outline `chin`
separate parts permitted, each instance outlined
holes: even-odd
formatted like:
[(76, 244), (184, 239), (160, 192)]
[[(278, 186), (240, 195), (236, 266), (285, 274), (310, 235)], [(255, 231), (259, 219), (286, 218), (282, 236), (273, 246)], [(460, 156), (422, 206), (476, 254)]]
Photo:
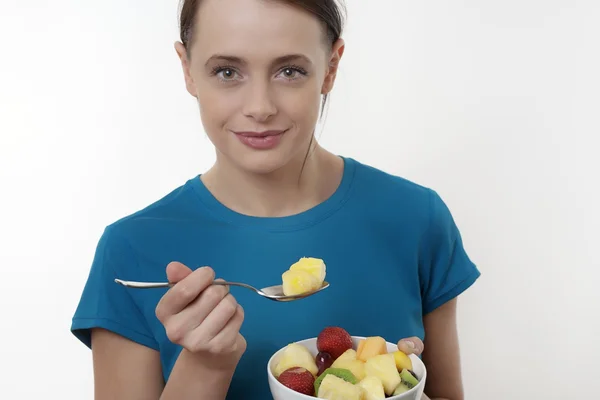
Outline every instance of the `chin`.
[(292, 130), (284, 133), (279, 143), (272, 148), (264, 149), (253, 148), (242, 143), (236, 138), (229, 137), (228, 140), (218, 143), (212, 142), (221, 150), (219, 152), (229, 165), (248, 173), (259, 175), (268, 175), (280, 170), (296, 160), (304, 157), (304, 151), (300, 155), (297, 149), (304, 147), (300, 142), (296, 132)]
[(289, 158), (284, 156), (281, 151), (273, 150), (262, 152), (253, 151), (249, 154), (245, 154), (235, 159), (235, 163), (242, 169), (247, 172), (259, 175), (268, 175), (284, 167), (290, 160)]

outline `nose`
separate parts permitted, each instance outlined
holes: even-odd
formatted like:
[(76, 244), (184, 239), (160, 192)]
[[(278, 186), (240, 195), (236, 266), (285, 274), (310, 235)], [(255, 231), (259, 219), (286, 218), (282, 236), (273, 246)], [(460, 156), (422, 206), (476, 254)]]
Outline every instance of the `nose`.
[(245, 116), (252, 118), (258, 122), (264, 122), (277, 113), (277, 109), (268, 83), (264, 82), (253, 82), (247, 86), (247, 91), (243, 107), (243, 112)]

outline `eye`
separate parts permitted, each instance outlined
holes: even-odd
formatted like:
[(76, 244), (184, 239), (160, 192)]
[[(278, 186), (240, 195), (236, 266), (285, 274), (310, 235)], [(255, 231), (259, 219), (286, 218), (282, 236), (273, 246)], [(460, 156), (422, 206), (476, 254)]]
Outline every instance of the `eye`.
[(286, 67), (282, 69), (280, 73), (283, 77), (284, 78), (288, 80), (294, 80), (298, 79), (302, 76), (308, 75), (307, 74), (307, 72), (303, 69), (299, 67), (291, 66), (290, 67)]
[(299, 72), (298, 71), (291, 68), (287, 68), (282, 71), (285, 77), (287, 78), (291, 78), (295, 77), (295, 74)]
[(214, 68), (213, 68), (211, 72), (211, 76), (215, 76), (221, 81), (230, 82), (235, 80), (238, 79), (237, 72), (233, 67), (223, 66), (218, 66)]
[(217, 72), (217, 74), (221, 79), (225, 80), (229, 80), (235, 78), (235, 76), (236, 72), (233, 69), (229, 68), (222, 68), (221, 70)]

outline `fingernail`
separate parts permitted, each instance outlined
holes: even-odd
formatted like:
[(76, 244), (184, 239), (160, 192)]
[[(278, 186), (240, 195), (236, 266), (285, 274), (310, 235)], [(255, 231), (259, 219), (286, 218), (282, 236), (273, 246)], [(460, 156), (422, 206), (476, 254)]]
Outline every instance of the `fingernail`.
[(415, 345), (413, 341), (407, 340), (405, 342), (409, 348), (414, 349), (415, 349)]

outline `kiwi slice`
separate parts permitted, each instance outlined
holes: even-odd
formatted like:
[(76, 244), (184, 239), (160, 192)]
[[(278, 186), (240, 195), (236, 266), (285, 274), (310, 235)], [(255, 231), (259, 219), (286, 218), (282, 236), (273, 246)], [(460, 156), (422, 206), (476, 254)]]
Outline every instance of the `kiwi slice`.
[(398, 395), (409, 391), (411, 389), (402, 381), (396, 388), (394, 392), (393, 391), (393, 396), (397, 396)]
[(330, 367), (323, 371), (323, 372), (315, 381), (314, 385), (315, 389), (315, 393), (318, 393), (319, 388), (322, 381), (326, 375), (331, 374), (336, 376), (348, 382), (353, 384), (357, 384), (358, 380), (350, 370), (342, 368), (334, 368)]
[(407, 369), (403, 369), (400, 374), (401, 379), (403, 384), (404, 384), (410, 389), (411, 389), (416, 386), (419, 382), (417, 378), (408, 370)]

